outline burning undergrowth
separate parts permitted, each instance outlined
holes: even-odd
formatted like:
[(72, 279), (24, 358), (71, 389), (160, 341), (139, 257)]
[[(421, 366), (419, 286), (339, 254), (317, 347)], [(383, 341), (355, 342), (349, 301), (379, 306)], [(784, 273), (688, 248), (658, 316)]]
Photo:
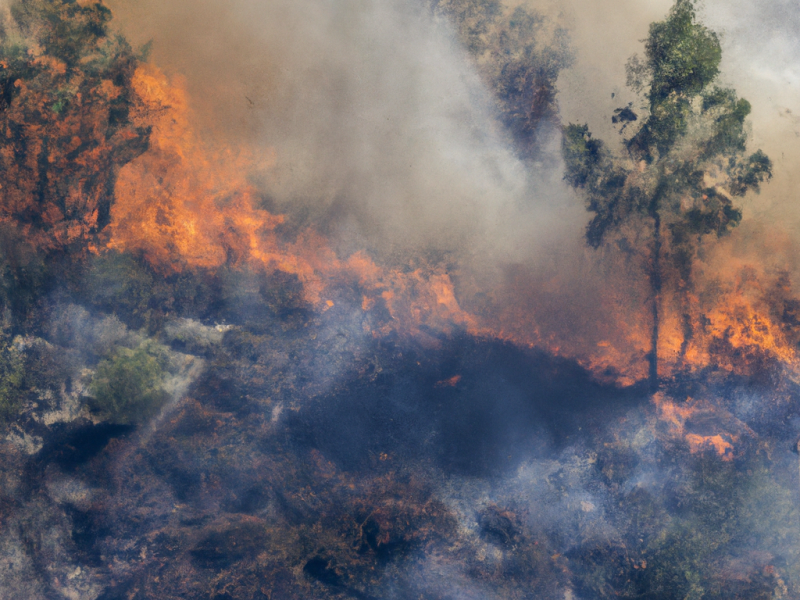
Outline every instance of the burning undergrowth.
[[(4, 580), (35, 597), (79, 593), (108, 598), (218, 596), (407, 598), (534, 597), (603, 597), (698, 591), (713, 597), (767, 597), (792, 585), (795, 556), (779, 548), (792, 547), (796, 460), (788, 443), (797, 417), (794, 405), (780, 399), (798, 393), (789, 379), (768, 387), (730, 383), (689, 402), (601, 384), (573, 361), (463, 334), (440, 337), (438, 347), (352, 335), (345, 329), (330, 329), (334, 308), (289, 335), (234, 326), (223, 333), (192, 322), (173, 323), (173, 344), (203, 348), (206, 363), (186, 392), (169, 405), (155, 430), (95, 421), (84, 411), (57, 424), (48, 409), (66, 403), (58, 372), (36, 390), (37, 404), (15, 427), (18, 448), (31, 439), (27, 453), (8, 445), (4, 500), (5, 552)], [(31, 365), (63, 363), (69, 346), (30, 353)], [(81, 323), (90, 340), (126, 329), (117, 322)], [(274, 318), (291, 329), (291, 317)]]
[[(0, 166), (14, 183), (3, 202), (3, 329), (0, 341), (0, 414), (4, 428), (0, 485), (0, 591), (29, 598), (398, 598), (793, 598), (799, 591), (796, 430), (798, 425), (797, 310), (791, 273), (781, 262), (735, 252), (738, 231), (721, 240), (698, 239), (688, 272), (665, 268), (658, 335), (651, 347), (652, 255), (623, 236), (599, 254), (552, 264), (470, 257), (461, 248), (396, 254), (351, 249), (317, 219), (277, 211), (266, 172), (286, 172), (280, 155), (251, 144), (222, 144), (201, 134), (186, 89), (105, 30), (109, 15), (102, 5), (55, 0), (23, 0), (12, 5), (5, 37), (3, 127), (8, 141)], [(425, 16), (448, 20), (485, 89), (498, 98), (493, 123), (525, 169), (546, 158), (548, 138), (556, 130), (555, 80), (567, 62), (564, 31), (535, 13), (498, 4), (447, 1), (425, 7)]]

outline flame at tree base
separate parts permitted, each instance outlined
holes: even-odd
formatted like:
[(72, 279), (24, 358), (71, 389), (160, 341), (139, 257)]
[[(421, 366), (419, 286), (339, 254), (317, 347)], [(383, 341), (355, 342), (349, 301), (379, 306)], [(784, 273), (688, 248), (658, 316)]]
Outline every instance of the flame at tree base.
[[(458, 295), (484, 293), (465, 276), (459, 291), (446, 267), (438, 265), (400, 269), (383, 267), (362, 250), (342, 259), (324, 237), (309, 227), (291, 236), (282, 231), (286, 218), (259, 207), (263, 199), (250, 174), (268, 172), (275, 159), (274, 153), (208, 143), (195, 130), (191, 108), (180, 80), (172, 82), (153, 65), (139, 66), (132, 81), (139, 100), (132, 117), (137, 127), (152, 126), (149, 150), (120, 170), (110, 225), (105, 233), (108, 249), (140, 253), (157, 269), (167, 273), (190, 269), (216, 269), (224, 265), (237, 265), (270, 273), (281, 272), (295, 276), (302, 286), (304, 301), (322, 312), (333, 306), (338, 287), (357, 288), (364, 313), (384, 308), (389, 318), (378, 321), (372, 334), (378, 336), (396, 332), (415, 336), (427, 328), (448, 333), (455, 327), (476, 335), (544, 348), (554, 354), (573, 358), (601, 378), (625, 387), (646, 379), (649, 330), (646, 306), (631, 315), (615, 292), (596, 298), (606, 325), (595, 325), (594, 339), (540, 326), (535, 311), (511, 301), (497, 301), (479, 314), (464, 309)], [(664, 380), (700, 373), (710, 368), (744, 376), (768, 361), (797, 369), (797, 355), (784, 329), (774, 322), (762, 279), (749, 277), (717, 295), (686, 294), (682, 304), (675, 299), (665, 298), (659, 349), (659, 376)]]
[(342, 284), (357, 285), (363, 294), (362, 309), (368, 311), (379, 303), (387, 308), (392, 320), (383, 329), (413, 333), (423, 326), (448, 329), (454, 325), (478, 331), (476, 320), (460, 308), (450, 276), (440, 268), (418, 268), (405, 272), (383, 269), (362, 251), (341, 260), (322, 236), (307, 228), (292, 241), (283, 240), (277, 229), (286, 219), (258, 207), (259, 193), (248, 179), (248, 173), (268, 168), (274, 159), (245, 150), (219, 149), (201, 141), (192, 127), (190, 111), (185, 92), (179, 84), (172, 84), (156, 67), (146, 66), (138, 68), (133, 83), (141, 99), (135, 118), (152, 126), (150, 149), (120, 172), (107, 245), (109, 249), (141, 253), (157, 268), (167, 272), (189, 268), (212, 269), (228, 264), (254, 267), (269, 272), (280, 271), (298, 277), (306, 302), (324, 311), (332, 305), (330, 287)]

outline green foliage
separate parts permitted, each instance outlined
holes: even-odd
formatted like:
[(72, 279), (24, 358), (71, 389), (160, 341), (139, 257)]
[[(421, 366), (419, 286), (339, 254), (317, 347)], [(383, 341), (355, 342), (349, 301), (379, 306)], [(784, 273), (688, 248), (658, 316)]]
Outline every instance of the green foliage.
[[(712, 449), (695, 454), (684, 444), (668, 445), (652, 458), (636, 452), (624, 442), (606, 443), (598, 456), (596, 475), (611, 495), (608, 505), (612, 515), (615, 534), (613, 541), (596, 542), (591, 536), (570, 551), (573, 580), (578, 597), (668, 600), (689, 598), (709, 600), (767, 600), (789, 597), (784, 580), (789, 572), (777, 568), (792, 552), (782, 555), (781, 549), (794, 547), (798, 533), (795, 482), (781, 470), (787, 466), (783, 457), (776, 459), (776, 449), (762, 440), (760, 447), (739, 448), (734, 460), (725, 460)], [(665, 482), (663, 488), (653, 482)]]
[(732, 180), (731, 185), (731, 194), (738, 196), (742, 196), (750, 189), (758, 190), (760, 183), (770, 179), (772, 175), (772, 162), (760, 149), (748, 157), (746, 161), (737, 162), (731, 165), (730, 171)]
[(653, 300), (653, 327), (651, 357), (651, 380), (657, 376), (658, 300), (663, 284), (686, 290), (699, 243), (704, 236), (723, 236), (740, 223), (743, 212), (732, 202), (771, 178), (771, 161), (761, 150), (747, 156), (745, 122), (751, 105), (732, 90), (715, 85), (722, 53), (717, 35), (696, 21), (693, 0), (677, 0), (666, 19), (651, 25), (644, 60), (635, 57), (628, 63), (628, 84), (637, 92), (644, 92), (645, 115), (642, 119), (629, 106), (616, 110), (611, 120), (621, 126), (621, 132), (638, 124), (624, 145), (624, 154), (616, 155), (592, 137), (586, 125), (571, 124), (564, 128), (562, 147), (566, 182), (584, 192), (587, 210), (594, 214), (586, 229), (586, 241), (595, 248), (612, 238), (622, 247), (636, 249), (648, 274)]
[[(614, 156), (609, 152), (602, 153), (602, 143), (592, 140), (587, 125), (566, 126), (562, 148), (566, 166), (565, 180), (572, 186), (586, 188), (588, 209), (597, 215), (589, 226), (594, 246), (635, 215), (658, 215), (672, 221), (678, 229), (691, 230), (700, 235), (711, 233), (722, 235), (738, 224), (742, 213), (732, 205), (731, 197), (743, 195), (771, 177), (771, 162), (761, 150), (745, 158), (746, 138), (744, 123), (751, 106), (746, 100), (737, 98), (735, 92), (712, 84), (717, 74), (721, 52), (716, 34), (696, 22), (693, 4), (688, 0), (678, 0), (666, 20), (652, 25), (646, 45), (646, 61), (633, 60), (629, 65), (629, 84), (640, 89), (648, 82), (648, 114), (636, 132), (626, 143), (628, 156)], [(618, 198), (608, 198), (620, 191), (619, 176), (625, 177), (624, 194), (650, 200), (625, 202), (616, 219), (608, 219), (609, 205), (620, 205)], [(618, 110), (613, 120), (627, 124), (638, 117), (628, 108)], [(623, 110), (627, 118), (620, 120)]]
[(729, 581), (729, 575), (719, 572), (724, 565), (731, 562), (743, 547), (755, 554), (762, 548), (765, 554), (781, 542), (773, 537), (782, 528), (780, 523), (787, 518), (796, 518), (790, 492), (771, 479), (769, 468), (760, 457), (752, 456), (743, 463), (724, 462), (714, 455), (707, 455), (692, 461), (687, 485), (680, 492), (678, 506), (670, 520), (663, 522), (663, 529), (649, 541), (644, 552), (648, 565), (639, 582), (639, 592), (655, 598), (764, 599), (772, 598), (776, 583), (773, 577), (755, 573)]
[(564, 131), (562, 150), (565, 160), (566, 169), (564, 178), (571, 186), (583, 188), (588, 184), (591, 188), (602, 163), (608, 163), (608, 157), (604, 150), (603, 142), (592, 138), (591, 133), (587, 125), (569, 124)]
[(238, 324), (262, 332), (277, 327), (282, 330), (302, 328), (309, 317), (309, 308), (303, 297), (302, 285), (295, 276), (277, 272), (270, 275), (246, 268), (224, 266), (211, 272), (187, 269), (179, 273), (163, 274), (153, 269), (144, 257), (126, 253), (108, 251), (91, 259), (80, 283), (73, 291), (75, 302), (116, 316), (130, 328), (144, 331), (150, 336), (158, 335), (169, 318), (187, 318), (205, 322), (226, 322)]
[(587, 125), (570, 124), (565, 128), (562, 144), (562, 151), (566, 165), (564, 178), (571, 186), (587, 190), (587, 208), (596, 215), (587, 227), (586, 239), (590, 246), (597, 248), (603, 243), (606, 232), (619, 225), (628, 215), (640, 207), (631, 204), (641, 203), (641, 195), (633, 194), (625, 186), (627, 179), (627, 173), (615, 163), (601, 140), (593, 139)]
[(434, 11), (446, 16), (453, 22), (461, 42), (473, 57), (484, 80), (494, 96), (499, 117), (513, 137), (522, 155), (533, 156), (537, 150), (537, 135), (542, 125), (554, 120), (556, 115), (556, 81), (561, 70), (572, 62), (566, 32), (538, 14), (520, 6), (508, 12), (497, 0), (485, 2), (477, 0), (433, 0)]
[(111, 18), (111, 11), (100, 2), (90, 4), (77, 2), (73, 0), (20, 0), (11, 5), (11, 14), (15, 21), (27, 35), (36, 35), (47, 53), (63, 60), (74, 67), (89, 48), (97, 46), (107, 34), (107, 25)]
[(690, 96), (698, 94), (718, 75), (721, 56), (721, 48), (716, 34), (695, 21), (694, 5), (692, 0), (677, 0), (671, 11), (669, 18), (664, 21), (651, 24), (646, 46), (647, 65), (651, 76), (650, 90), (648, 96), (651, 102), (656, 103), (662, 102), (671, 96)]
[(24, 366), (24, 358), (19, 350), (5, 332), (0, 332), (0, 425), (14, 417), (18, 411), (21, 399), (25, 373)]
[(91, 400), (90, 405), (91, 410), (103, 419), (115, 423), (129, 424), (142, 422), (156, 415), (168, 400), (170, 394), (163, 388), (168, 360), (165, 348), (151, 342), (144, 342), (137, 349), (118, 348), (112, 356), (100, 362), (90, 385)]
[(647, 95), (650, 105), (650, 117), (647, 124), (640, 130), (641, 139), (634, 142), (648, 153), (654, 145), (662, 154), (668, 151), (680, 135), (685, 133), (691, 111), (691, 99), (701, 93), (718, 74), (721, 57), (721, 49), (716, 34), (695, 21), (694, 7), (691, 0), (677, 0), (668, 19), (651, 25), (646, 45), (646, 55), (645, 72), (651, 81)]

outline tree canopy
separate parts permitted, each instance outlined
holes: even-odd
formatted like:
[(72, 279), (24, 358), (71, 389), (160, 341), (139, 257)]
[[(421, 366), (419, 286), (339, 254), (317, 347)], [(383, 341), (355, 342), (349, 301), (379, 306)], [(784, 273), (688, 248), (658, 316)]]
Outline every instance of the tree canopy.
[[(698, 21), (693, 0), (677, 0), (665, 20), (651, 24), (643, 59), (635, 55), (628, 63), (628, 85), (643, 97), (643, 116), (638, 116), (631, 105), (616, 110), (611, 120), (627, 133), (621, 153), (614, 153), (601, 141), (593, 137), (586, 124), (569, 124), (564, 130), (562, 152), (565, 162), (565, 180), (584, 194), (588, 211), (594, 214), (586, 229), (586, 240), (594, 249), (613, 239), (635, 249), (645, 261), (652, 295), (653, 323), (649, 376), (654, 383), (657, 378), (659, 303), (664, 281), (676, 288), (686, 287), (699, 243), (704, 236), (722, 236), (740, 223), (743, 214), (734, 201), (771, 177), (771, 160), (760, 150), (748, 155), (745, 121), (752, 107), (746, 100), (738, 98), (734, 90), (719, 85), (719, 66), (722, 54), (718, 36)], [(686, 340), (692, 335), (687, 328)]]
[(430, 0), (435, 12), (447, 16), (455, 27), (458, 38), (473, 58), (484, 81), (494, 97), (499, 118), (509, 133), (519, 153), (528, 158), (536, 156), (539, 149), (539, 134), (549, 124), (555, 123), (557, 115), (556, 84), (560, 71), (571, 63), (567, 31), (540, 14), (525, 7), (506, 8), (497, 0)]
[(0, 173), (2, 177), (0, 221), (24, 234), (26, 238), (47, 251), (86, 245), (90, 236), (108, 224), (115, 178), (119, 167), (144, 152), (149, 131), (132, 125), (128, 114), (135, 100), (131, 79), (137, 64), (137, 57), (125, 40), (109, 32), (110, 11), (100, 2), (89, 3), (72, 0), (15, 0), (0, 30)]

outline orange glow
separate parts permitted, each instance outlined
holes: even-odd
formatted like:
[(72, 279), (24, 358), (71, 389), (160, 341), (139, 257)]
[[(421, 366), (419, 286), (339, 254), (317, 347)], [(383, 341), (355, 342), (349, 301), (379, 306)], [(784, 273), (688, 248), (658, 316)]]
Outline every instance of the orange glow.
[(455, 387), (461, 379), (463, 377), (460, 375), (456, 375), (447, 379), (439, 381), (435, 384), (435, 387)]
[(448, 327), (455, 324), (476, 330), (475, 319), (460, 309), (449, 274), (435, 268), (408, 272), (382, 269), (362, 251), (342, 261), (319, 234), (306, 229), (293, 243), (282, 241), (275, 230), (285, 219), (258, 207), (258, 193), (246, 176), (255, 169), (266, 169), (274, 160), (273, 156), (258, 156), (246, 150), (219, 149), (201, 141), (191, 125), (192, 114), (180, 82), (173, 84), (154, 66), (144, 66), (137, 70), (133, 83), (142, 100), (135, 116), (142, 125), (152, 124), (150, 150), (123, 168), (118, 179), (116, 204), (113, 209), (108, 248), (142, 252), (153, 265), (164, 270), (180, 271), (185, 268), (214, 268), (230, 262), (296, 275), (302, 284), (306, 301), (322, 309), (334, 306), (328, 295), (332, 282), (357, 284), (363, 289), (362, 310), (369, 311), (380, 301), (385, 305), (392, 319), (376, 335), (391, 330), (416, 333), (421, 325)]
[(677, 432), (682, 433), (684, 428), (685, 421), (693, 414), (697, 412), (697, 408), (688, 405), (684, 406), (679, 405), (665, 398), (664, 394), (658, 393), (653, 396), (653, 400), (659, 412), (661, 419), (670, 425)]
[(246, 169), (255, 158), (228, 150), (214, 151), (201, 143), (190, 126), (187, 102), (183, 88), (170, 85), (165, 76), (152, 66), (137, 68), (133, 83), (143, 102), (136, 114), (142, 125), (151, 124), (150, 150), (123, 168), (118, 179), (112, 215), (110, 249), (143, 251), (152, 263), (165, 268), (180, 269), (184, 266), (211, 268), (222, 265), (232, 250), (240, 260), (250, 246), (257, 245), (254, 238), (272, 231), (283, 219), (253, 207), (253, 189), (245, 180)]
[[(286, 219), (259, 207), (260, 195), (247, 175), (268, 169), (275, 159), (271, 153), (204, 143), (193, 127), (193, 114), (180, 80), (172, 82), (153, 65), (138, 68), (133, 83), (141, 101), (133, 115), (138, 126), (152, 126), (150, 149), (120, 170), (107, 247), (141, 253), (158, 269), (175, 272), (187, 268), (212, 269), (229, 264), (295, 275), (302, 286), (305, 301), (323, 311), (334, 307), (332, 298), (341, 286), (358, 286), (361, 310), (368, 314), (381, 306), (389, 317), (365, 326), (375, 337), (394, 332), (416, 336), (428, 328), (448, 332), (457, 327), (477, 335), (545, 348), (554, 354), (573, 358), (601, 378), (625, 386), (646, 378), (650, 339), (649, 308), (645, 305), (630, 311), (629, 290), (616, 290), (596, 299), (598, 318), (574, 325), (573, 330), (541, 327), (534, 307), (499, 301), (478, 316), (463, 309), (450, 276), (443, 267), (432, 266), (401, 270), (382, 267), (363, 251), (339, 258), (325, 238), (312, 230), (301, 231), (293, 242), (282, 239), (277, 229)], [(796, 353), (755, 293), (745, 294), (739, 285), (710, 299), (686, 294), (680, 309), (678, 298), (662, 298), (659, 349), (659, 374), (662, 378), (712, 367), (744, 374), (763, 357), (789, 365), (797, 364)], [(710, 444), (719, 450), (731, 442), (691, 438), (695, 447)], [(684, 340), (683, 314), (689, 314), (693, 336)], [(559, 289), (559, 280), (544, 283), (547, 288)], [(465, 297), (485, 290), (472, 289)]]
[[(723, 435), (703, 436), (695, 434), (688, 434), (684, 437), (689, 444), (691, 453), (698, 453), (702, 451), (706, 448), (711, 448), (717, 452), (724, 460), (729, 461), (733, 459), (733, 444), (723, 439)], [(730, 441), (736, 441), (736, 438), (725, 433), (724, 436), (732, 440)]]
[[(735, 443), (740, 442), (741, 436), (755, 437), (755, 433), (745, 424), (720, 408), (709, 403), (688, 398), (685, 403), (677, 403), (662, 393), (656, 393), (652, 399), (656, 407), (658, 422), (666, 426), (667, 437), (682, 439), (687, 443), (692, 454), (698, 454), (709, 450), (714, 452), (726, 461), (734, 460)], [(704, 422), (706, 428), (713, 427), (722, 430), (717, 433), (698, 433), (692, 430), (692, 419)], [(733, 432), (725, 431), (732, 428)]]
[[(112, 199), (109, 194), (117, 168), (141, 151), (143, 136), (134, 127), (116, 125), (111, 118), (112, 104), (124, 91), (108, 79), (76, 69), (69, 69), (62, 60), (46, 54), (42, 47), (28, 40), (28, 68), (37, 74), (9, 80), (14, 88), (14, 100), (4, 107), (0, 135), (3, 139), (0, 162), (4, 177), (0, 184), (0, 222), (5, 236), (10, 236), (10, 229), (16, 229), (20, 239), (45, 252), (69, 248), (87, 248), (97, 230), (105, 225), (104, 213)], [(3, 61), (0, 65), (7, 77), (18, 69)], [(56, 100), (54, 89), (65, 97)]]

